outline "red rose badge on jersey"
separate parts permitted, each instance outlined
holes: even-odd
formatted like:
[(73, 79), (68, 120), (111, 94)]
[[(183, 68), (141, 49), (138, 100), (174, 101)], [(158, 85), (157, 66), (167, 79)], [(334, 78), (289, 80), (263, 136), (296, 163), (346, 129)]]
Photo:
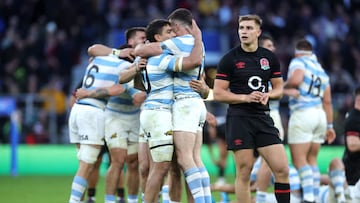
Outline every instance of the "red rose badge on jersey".
[(262, 70), (266, 70), (270, 69), (269, 62), (266, 58), (261, 58), (260, 61), (261, 68)]

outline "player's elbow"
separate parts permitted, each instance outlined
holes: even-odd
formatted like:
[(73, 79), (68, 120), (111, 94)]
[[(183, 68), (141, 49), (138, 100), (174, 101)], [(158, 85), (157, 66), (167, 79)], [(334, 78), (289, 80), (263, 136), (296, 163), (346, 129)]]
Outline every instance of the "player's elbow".
[(93, 56), (95, 56), (95, 50), (97, 49), (98, 45), (99, 44), (95, 44), (91, 46), (90, 46), (87, 51), (88, 55)]

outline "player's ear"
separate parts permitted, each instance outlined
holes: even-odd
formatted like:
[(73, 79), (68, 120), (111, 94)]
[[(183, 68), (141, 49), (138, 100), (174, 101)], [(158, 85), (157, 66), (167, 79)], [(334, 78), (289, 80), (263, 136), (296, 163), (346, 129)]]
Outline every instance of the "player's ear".
[(161, 35), (160, 34), (156, 34), (155, 33), (154, 38), (157, 42), (162, 41), (161, 39)]

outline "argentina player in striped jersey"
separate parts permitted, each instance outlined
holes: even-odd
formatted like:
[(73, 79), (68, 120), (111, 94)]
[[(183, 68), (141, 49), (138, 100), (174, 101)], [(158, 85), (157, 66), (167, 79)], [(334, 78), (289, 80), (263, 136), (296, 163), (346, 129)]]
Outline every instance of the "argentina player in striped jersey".
[[(71, 193), (69, 203), (73, 203), (80, 202), (86, 188), (88, 179), (91, 171), (98, 156), (101, 147), (104, 143), (104, 111), (107, 100), (106, 98), (85, 98), (83, 99), (78, 99), (72, 108), (69, 118), (69, 132), (70, 142), (78, 144), (78, 151), (77, 156), (80, 162), (78, 169), (72, 183)], [(117, 83), (120, 71), (126, 67), (126, 64), (113, 55), (108, 56), (94, 57), (90, 62), (86, 69), (83, 79), (83, 88), (89, 90), (98, 88), (111, 86)], [(130, 49), (126, 49), (122, 54), (125, 56)]]
[[(206, 107), (199, 93), (198, 93), (191, 88), (189, 82), (193, 79), (198, 79), (202, 73), (203, 62), (202, 65), (190, 70), (183, 70), (180, 65), (176, 71), (180, 73), (174, 74), (174, 94), (173, 115), (174, 141), (178, 163), (183, 171), (185, 176), (186, 181), (189, 186), (195, 202), (211, 202), (210, 179), (207, 171), (199, 156), (202, 142), (202, 134), (198, 133), (205, 121), (206, 113)], [(188, 56), (194, 45), (194, 37), (190, 35), (188, 30), (192, 25), (192, 15), (189, 10), (181, 8), (174, 11), (170, 14), (168, 18), (177, 37), (165, 41), (160, 43), (151, 43), (136, 47), (134, 51), (135, 55), (139, 55), (143, 57), (158, 55), (162, 53), (178, 56)]]
[[(148, 145), (150, 152), (151, 162), (151, 166), (145, 189), (144, 202), (154, 202), (157, 195), (170, 166), (174, 151), (172, 134), (173, 130), (172, 119), (173, 91), (174, 80), (173, 73), (181, 67), (185, 69), (192, 68), (202, 63), (202, 44), (201, 33), (198, 27), (193, 25), (194, 35), (197, 42), (189, 57), (178, 57), (174, 55), (169, 55), (164, 53), (158, 56), (149, 57), (147, 65), (146, 71), (150, 89), (148, 89), (148, 96), (142, 108), (140, 119), (141, 127), (148, 141)], [(176, 35), (171, 29), (169, 21), (165, 20), (154, 20), (147, 26), (147, 37), (150, 42), (161, 41), (172, 38)]]
[(288, 140), (293, 164), (298, 170), (301, 182), (303, 193), (303, 200), (306, 202), (315, 202), (318, 196), (320, 181), (320, 173), (317, 164), (317, 156), (321, 145), (325, 140), (329, 143), (333, 142), (336, 136), (333, 126), (333, 114), (331, 98), (331, 90), (329, 82), (329, 78), (314, 54), (311, 43), (305, 39), (301, 39), (297, 41), (295, 48), (295, 58), (292, 59), (289, 65), (288, 78), (284, 86), (286, 88), (294, 88), (298, 90), (298, 96), (289, 95), (289, 100), (290, 116), (288, 128)]
[[(130, 203), (138, 201), (139, 176), (138, 169), (138, 150), (139, 128), (140, 124), (139, 120), (140, 110), (140, 106), (145, 99), (146, 93), (134, 88), (133, 81), (131, 81), (124, 85), (127, 90), (120, 95), (118, 91), (120, 84), (116, 84), (111, 87), (96, 90), (87, 95), (88, 96), (100, 98), (110, 96), (105, 111), (105, 137), (106, 143), (109, 149), (111, 160), (106, 177), (106, 184), (105, 203), (113, 203), (116, 199), (115, 192), (116, 194), (120, 174), (125, 161), (127, 165), (127, 175), (132, 177), (132, 181), (127, 182), (128, 190), (127, 200)], [(145, 39), (146, 39), (144, 27), (133, 27), (125, 30), (126, 40), (127, 44), (120, 47), (133, 47), (140, 43), (144, 43)], [(128, 64), (125, 69), (133, 67), (140, 68), (146, 65), (146, 60), (141, 59), (136, 62), (132, 62), (132, 56), (120, 59)], [(93, 45), (88, 50), (89, 55), (99, 55), (103, 54), (100, 48), (106, 46), (100, 45)], [(114, 48), (109, 54), (117, 55), (120, 52)], [(119, 81), (122, 74), (120, 72)]]

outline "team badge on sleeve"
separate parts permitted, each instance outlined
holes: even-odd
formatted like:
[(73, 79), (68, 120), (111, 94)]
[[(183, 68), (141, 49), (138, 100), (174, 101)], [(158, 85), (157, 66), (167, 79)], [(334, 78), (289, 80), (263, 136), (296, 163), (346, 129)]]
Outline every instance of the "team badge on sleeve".
[(266, 70), (270, 69), (269, 62), (266, 58), (261, 58), (260, 61), (261, 68), (262, 70)]

